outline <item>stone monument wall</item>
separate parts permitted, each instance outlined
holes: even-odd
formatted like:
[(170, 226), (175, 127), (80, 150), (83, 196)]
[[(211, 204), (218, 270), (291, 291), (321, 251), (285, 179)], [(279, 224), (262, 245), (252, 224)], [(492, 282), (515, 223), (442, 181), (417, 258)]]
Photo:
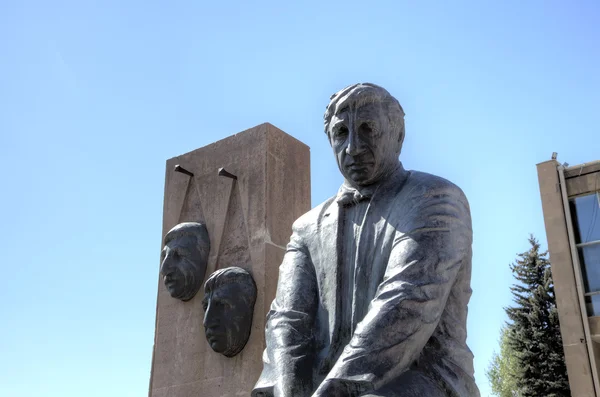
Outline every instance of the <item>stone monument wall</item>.
[[(166, 166), (162, 235), (181, 222), (205, 222), (209, 234), (211, 246), (205, 280), (216, 270), (231, 266), (239, 266), (250, 272), (254, 278), (258, 291), (250, 337), (246, 346), (238, 355), (228, 358), (213, 351), (206, 340), (203, 325), (203, 288), (189, 301), (185, 302), (172, 298), (159, 278), (158, 288), (155, 335), (149, 397), (248, 396), (262, 369), (262, 353), (265, 347), (265, 318), (276, 291), (278, 272), (294, 220), (310, 209), (310, 153), (308, 147), (270, 124), (265, 123), (204, 147), (168, 160)], [(191, 172), (193, 176), (174, 171), (176, 164)], [(238, 178), (217, 175), (221, 167)]]

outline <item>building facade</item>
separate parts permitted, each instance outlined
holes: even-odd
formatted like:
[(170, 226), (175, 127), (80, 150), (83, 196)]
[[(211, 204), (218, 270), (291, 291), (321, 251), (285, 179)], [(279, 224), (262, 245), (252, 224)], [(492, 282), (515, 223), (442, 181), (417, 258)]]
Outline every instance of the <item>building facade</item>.
[(549, 252), (569, 381), (573, 397), (600, 397), (599, 371), (600, 367), (600, 160), (573, 166), (562, 165), (554, 159), (537, 165), (538, 177)]

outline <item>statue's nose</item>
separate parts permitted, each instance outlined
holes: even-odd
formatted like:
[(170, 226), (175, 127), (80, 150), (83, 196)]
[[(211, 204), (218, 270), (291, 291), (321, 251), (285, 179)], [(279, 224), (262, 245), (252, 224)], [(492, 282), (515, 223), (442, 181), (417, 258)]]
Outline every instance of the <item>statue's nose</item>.
[(169, 252), (165, 256), (161, 265), (161, 269), (160, 271), (162, 275), (166, 275), (173, 271), (174, 265), (173, 255)]
[(361, 153), (365, 150), (365, 146), (360, 136), (352, 128), (349, 133), (348, 142), (346, 149), (346, 153), (351, 156), (357, 155)]
[(218, 325), (218, 320), (217, 316), (214, 315), (210, 301), (209, 301), (205, 311), (203, 322), (203, 326), (206, 328), (214, 327), (214, 326)]

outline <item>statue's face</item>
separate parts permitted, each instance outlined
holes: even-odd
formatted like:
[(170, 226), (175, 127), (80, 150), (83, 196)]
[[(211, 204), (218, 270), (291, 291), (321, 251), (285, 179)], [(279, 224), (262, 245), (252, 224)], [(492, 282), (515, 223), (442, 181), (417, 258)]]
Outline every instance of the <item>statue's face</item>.
[(213, 291), (206, 295), (203, 302), (205, 312), (204, 323), (206, 337), (211, 347), (215, 352), (224, 354), (229, 357), (234, 356), (242, 350), (246, 343), (249, 336), (252, 323), (253, 308), (249, 302), (253, 301), (252, 297), (244, 296), (250, 292), (234, 283), (227, 284), (216, 286)]
[(357, 108), (349, 106), (334, 114), (329, 125), (329, 138), (336, 157), (339, 169), (347, 181), (356, 186), (367, 186), (377, 182), (388, 173), (395, 169), (398, 163), (399, 145), (399, 138), (389, 127), (389, 123), (378, 103), (369, 103)]
[(194, 297), (197, 292), (201, 287), (206, 269), (208, 252), (208, 247), (198, 247), (198, 237), (193, 235), (185, 235), (178, 238), (171, 240), (164, 248), (161, 255), (162, 261), (160, 272), (166, 287), (172, 297), (186, 301)]

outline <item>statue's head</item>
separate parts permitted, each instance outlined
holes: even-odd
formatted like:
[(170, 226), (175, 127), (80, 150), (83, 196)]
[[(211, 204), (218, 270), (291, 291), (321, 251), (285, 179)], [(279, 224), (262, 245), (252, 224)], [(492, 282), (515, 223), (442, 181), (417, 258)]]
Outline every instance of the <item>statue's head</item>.
[(237, 355), (244, 347), (250, 335), (254, 306), (256, 300), (257, 290), (255, 283), (251, 275), (244, 269), (237, 267), (230, 267), (214, 271), (205, 283), (205, 296), (203, 302), (205, 312), (204, 323), (206, 337), (211, 347), (214, 351), (229, 357)]
[(345, 88), (333, 95), (324, 115), (325, 131), (332, 147), (340, 170), (347, 182), (356, 187), (368, 186), (378, 182), (397, 167), (405, 133), (404, 118), (404, 112), (398, 101), (385, 89), (376, 85), (368, 83), (360, 83)]
[(161, 256), (161, 265), (160, 272), (166, 287), (172, 297), (185, 301), (192, 299), (201, 287), (205, 275), (210, 247), (209, 236), (205, 225), (193, 222), (186, 222), (177, 225), (167, 233), (164, 239), (164, 246)]

